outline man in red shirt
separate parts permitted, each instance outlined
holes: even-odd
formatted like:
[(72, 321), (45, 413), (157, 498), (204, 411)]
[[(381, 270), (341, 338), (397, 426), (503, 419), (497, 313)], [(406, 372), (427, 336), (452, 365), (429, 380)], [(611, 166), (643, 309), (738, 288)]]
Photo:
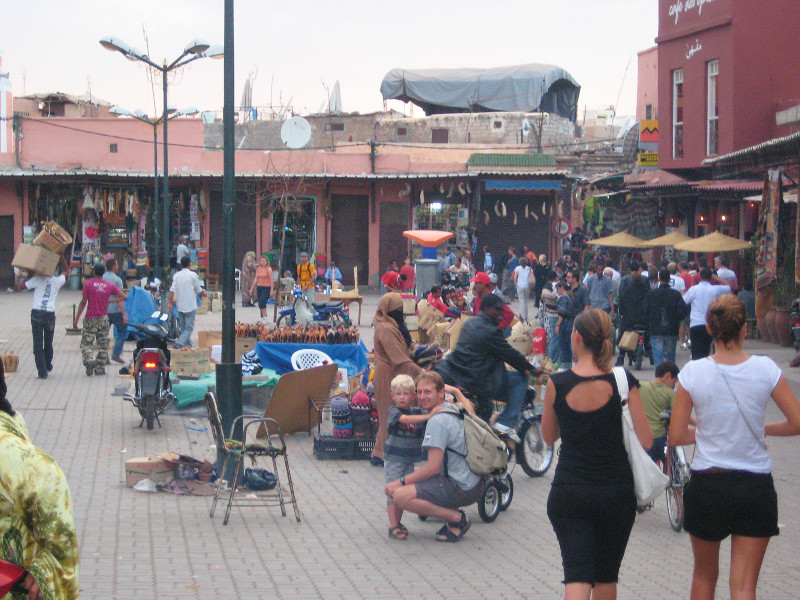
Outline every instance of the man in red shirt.
[[(475, 297), (473, 301), (473, 315), (479, 315), (481, 308), (481, 303), (482, 299), (492, 293), (496, 286), (492, 281), (492, 277), (484, 272), (478, 272), (470, 281), (474, 283), (473, 290)], [(504, 303), (503, 308), (503, 318), (499, 325), (501, 330), (505, 330), (511, 323), (515, 316), (514, 311)]]
[(400, 283), (400, 291), (406, 291), (414, 287), (415, 273), (414, 267), (409, 256), (404, 259), (404, 265), (400, 269), (400, 274), (406, 276), (406, 280)]
[(83, 363), (85, 367), (87, 376), (96, 375), (105, 375), (105, 366), (108, 362), (109, 332), (108, 305), (110, 297), (113, 302), (124, 303), (126, 294), (115, 285), (103, 279), (105, 268), (103, 264), (99, 263), (93, 267), (94, 277), (85, 283), (83, 290), (83, 296), (76, 313), (73, 324), (73, 328), (77, 329), (79, 319), (86, 307), (86, 316), (83, 321), (82, 336), (80, 345)]
[(447, 306), (442, 299), (443, 294), (442, 289), (439, 285), (434, 285), (431, 290), (427, 298), (428, 303), (442, 313), (447, 317), (457, 318), (461, 316), (460, 311)]
[(385, 288), (387, 293), (401, 291), (402, 284), (406, 281), (407, 278), (405, 274), (401, 274), (393, 270), (389, 270), (382, 276), (381, 281)]

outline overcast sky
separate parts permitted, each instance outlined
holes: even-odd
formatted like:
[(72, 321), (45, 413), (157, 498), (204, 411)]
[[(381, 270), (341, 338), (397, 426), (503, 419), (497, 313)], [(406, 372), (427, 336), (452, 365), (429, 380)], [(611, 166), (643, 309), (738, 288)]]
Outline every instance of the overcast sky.
[[(657, 30), (657, 0), (498, 0), (491, 2), (472, 0), (409, 0), (391, 3), (379, 0), (341, 0), (337, 3), (308, 0), (235, 0), (236, 102), (238, 106), (248, 73), (257, 71), (252, 100), (256, 106), (291, 102), (298, 114), (316, 113), (327, 98), (325, 89), (339, 80), (344, 111), (382, 111), (381, 80), (391, 68), (495, 67), (534, 62), (554, 64), (566, 69), (580, 83), (579, 117), (585, 108), (603, 108), (618, 103), (617, 115), (635, 114), (636, 96), (637, 52), (653, 46)], [(202, 38), (213, 44), (223, 44), (223, 0), (37, 0), (2, 0), (0, 35), (4, 71), (10, 73), (14, 95), (59, 91), (79, 95), (90, 89), (94, 96), (132, 110), (141, 107), (153, 115), (153, 94), (145, 68), (99, 46), (98, 40), (113, 35), (148, 53), (155, 61), (174, 60), (192, 38)], [(223, 102), (223, 62), (204, 58), (187, 67), (170, 83), (169, 102), (180, 108), (193, 105), (202, 110), (221, 110)], [(160, 108), (161, 84), (157, 81), (156, 104)], [(403, 111), (403, 104), (394, 101), (389, 106)]]

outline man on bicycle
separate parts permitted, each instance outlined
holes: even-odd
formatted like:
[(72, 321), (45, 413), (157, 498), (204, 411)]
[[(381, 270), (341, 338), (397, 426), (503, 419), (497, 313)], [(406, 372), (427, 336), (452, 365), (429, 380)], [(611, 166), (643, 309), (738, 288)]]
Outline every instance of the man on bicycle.
[(653, 445), (647, 452), (656, 463), (664, 458), (667, 435), (665, 424), (661, 421), (660, 416), (663, 411), (672, 409), (675, 396), (674, 388), (677, 382), (679, 370), (675, 363), (665, 359), (655, 368), (655, 379), (650, 382), (642, 383), (639, 389), (639, 393), (648, 423), (653, 435)]
[[(515, 427), (526, 396), (529, 376), (543, 373), (536, 366), (528, 362), (525, 356), (508, 344), (499, 326), (503, 318), (505, 301), (494, 293), (482, 298), (480, 314), (466, 321), (462, 329), (456, 346), (449, 355), (434, 368), (443, 378), (446, 383), (465, 389), (475, 405), (478, 416), (488, 422), (493, 412), (493, 399), (506, 400), (506, 407), (492, 427), (498, 432), (519, 444)], [(506, 370), (506, 363), (516, 370), (512, 371)]]

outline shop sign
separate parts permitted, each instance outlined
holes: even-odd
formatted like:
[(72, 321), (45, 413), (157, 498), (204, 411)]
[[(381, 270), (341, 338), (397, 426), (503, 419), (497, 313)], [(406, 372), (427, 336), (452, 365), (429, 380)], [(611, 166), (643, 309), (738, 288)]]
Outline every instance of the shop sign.
[(639, 158), (638, 162), (639, 166), (658, 166), (658, 153), (648, 152), (646, 153), (639, 153)]
[(553, 226), (555, 235), (562, 238), (568, 236), (572, 231), (572, 226), (570, 220), (562, 217), (556, 220)]

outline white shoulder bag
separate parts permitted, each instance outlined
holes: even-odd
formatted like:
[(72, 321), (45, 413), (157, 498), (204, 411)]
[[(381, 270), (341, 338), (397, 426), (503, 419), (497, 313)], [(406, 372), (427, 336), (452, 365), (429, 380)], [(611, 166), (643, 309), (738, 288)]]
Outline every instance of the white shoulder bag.
[(629, 409), (628, 402), (629, 387), (626, 373), (622, 367), (615, 367), (613, 371), (621, 399), (622, 409), (622, 422), (623, 440), (633, 474), (635, 495), (639, 506), (644, 506), (654, 501), (656, 497), (664, 491), (669, 483), (669, 479), (649, 456), (641, 444), (635, 431)]

